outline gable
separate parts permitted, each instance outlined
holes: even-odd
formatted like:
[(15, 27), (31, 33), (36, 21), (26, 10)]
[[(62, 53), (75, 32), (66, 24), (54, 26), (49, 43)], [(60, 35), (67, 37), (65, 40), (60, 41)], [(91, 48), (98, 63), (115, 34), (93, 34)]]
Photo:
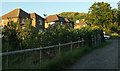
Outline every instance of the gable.
[(29, 14), (22, 10), (23, 9), (17, 8), (19, 9), (14, 9), (14, 10), (2, 16), (2, 19), (13, 18), (23, 18), (27, 17), (30, 18)]

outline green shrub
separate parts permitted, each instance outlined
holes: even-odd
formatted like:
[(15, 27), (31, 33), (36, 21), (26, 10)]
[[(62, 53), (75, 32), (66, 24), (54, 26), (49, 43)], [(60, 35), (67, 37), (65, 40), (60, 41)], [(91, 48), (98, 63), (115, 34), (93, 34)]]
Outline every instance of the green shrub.
[[(16, 44), (14, 43), (8, 43), (11, 45), (18, 45), (17, 47), (20, 47), (17, 49), (24, 49), (33, 48), (37, 48), (41, 46), (42, 47), (54, 45), (58, 45), (60, 43), (62, 44), (67, 43), (72, 41), (72, 42), (80, 40), (82, 40), (82, 37), (85, 41), (85, 44), (89, 46), (92, 46), (92, 36), (98, 36), (99, 33), (102, 37), (103, 36), (102, 33), (101, 29), (92, 29), (92, 28), (88, 26), (89, 27), (84, 27), (80, 29), (74, 29), (70, 27), (66, 24), (60, 25), (56, 24), (49, 27), (48, 28), (46, 31), (42, 32), (38, 32), (38, 29), (34, 27), (32, 27), (31, 23), (30, 25), (30, 20), (28, 19), (27, 18), (26, 23), (24, 26), (25, 28), (23, 29), (22, 30), (20, 25), (22, 24), (18, 21), (19, 22), (15, 23), (11, 21), (3, 30), (4, 30), (6, 31), (2, 34), (4, 34), (4, 38), (7, 39), (11, 40), (15, 42), (16, 42)], [(12, 49), (10, 50), (14, 49), (13, 50), (15, 49), (11, 46)], [(11, 24), (15, 26), (13, 26), (9, 25)], [(13, 27), (12, 29), (8, 27)], [(10, 42), (12, 41), (7, 41)], [(15, 24), (17, 25), (14, 25)], [(4, 45), (4, 42), (3, 43)]]

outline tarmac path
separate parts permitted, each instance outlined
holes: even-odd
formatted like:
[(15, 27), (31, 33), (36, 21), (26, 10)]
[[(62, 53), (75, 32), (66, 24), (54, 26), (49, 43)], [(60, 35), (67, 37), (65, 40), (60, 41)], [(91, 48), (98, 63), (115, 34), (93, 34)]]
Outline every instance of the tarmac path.
[(77, 59), (79, 60), (75, 62), (77, 63), (75, 63), (71, 66), (70, 66), (67, 68), (64, 69), (118, 69), (118, 61), (119, 63), (118, 58), (118, 39), (110, 39), (112, 40), (107, 40), (107, 41), (112, 43), (110, 44), (105, 46), (105, 47), (97, 49), (86, 55), (79, 59)]

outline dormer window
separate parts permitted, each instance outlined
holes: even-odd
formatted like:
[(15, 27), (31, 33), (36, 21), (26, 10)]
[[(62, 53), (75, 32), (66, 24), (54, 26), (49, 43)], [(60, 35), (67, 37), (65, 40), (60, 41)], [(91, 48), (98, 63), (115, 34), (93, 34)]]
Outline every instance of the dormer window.
[(42, 21), (43, 20), (39, 19), (39, 25), (42, 25)]

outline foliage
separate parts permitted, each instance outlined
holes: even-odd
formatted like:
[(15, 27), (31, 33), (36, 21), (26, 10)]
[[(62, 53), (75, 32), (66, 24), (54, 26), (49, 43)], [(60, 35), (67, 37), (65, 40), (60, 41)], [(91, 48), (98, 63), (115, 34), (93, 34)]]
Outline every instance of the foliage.
[(85, 43), (91, 46), (93, 45), (91, 45), (92, 43), (92, 35), (97, 36), (97, 35), (102, 33), (101, 30), (102, 29), (91, 29), (91, 27), (87, 26), (89, 27), (85, 27), (81, 29), (73, 29), (65, 25), (53, 25), (49, 27), (48, 28), (45, 32), (40, 32), (39, 35), (42, 39), (41, 44), (44, 44), (40, 46), (44, 46), (55, 45), (61, 43), (61, 44), (66, 43), (73, 41), (74, 42), (75, 41), (82, 40), (82, 37), (85, 41)]
[[(117, 19), (118, 24), (120, 26), (120, 1), (118, 2), (118, 19)], [(119, 27), (120, 28), (120, 27)], [(119, 30), (120, 31), (120, 30)]]
[(46, 61), (40, 68), (41, 69), (48, 69), (50, 70), (53, 69), (51, 70), (56, 69), (62, 69), (66, 67), (68, 67), (68, 65), (70, 65), (75, 62), (76, 62), (77, 59), (81, 57), (90, 52), (91, 52), (96, 49), (101, 48), (111, 43), (107, 42), (103, 42), (101, 45), (95, 48), (90, 48), (87, 46), (83, 46), (85, 47), (79, 48), (77, 49), (72, 52), (67, 52), (62, 56), (58, 56), (55, 58), (51, 60)]
[(72, 21), (76, 22), (76, 20), (81, 20), (85, 18), (86, 18), (87, 14), (85, 13), (72, 12), (65, 12), (58, 14), (59, 16), (68, 18), (69, 19)]
[(37, 29), (31, 26), (30, 19), (26, 18), (26, 24), (23, 26), (22, 27), (19, 19), (17, 22), (13, 22), (10, 18), (8, 18), (9, 22), (7, 24), (2, 30), (2, 34), (4, 35), (3, 38), (3, 52), (5, 48), (6, 50), (6, 45), (4, 44), (6, 44), (11, 48), (7, 48), (7, 50), (11, 51), (12, 50), (16, 50), (28, 48), (32, 47), (33, 46), (29, 44), (33, 43), (35, 46), (34, 40), (35, 42), (35, 37), (37, 37), (38, 31), (37, 33)]
[[(8, 26), (6, 26), (2, 29), (2, 33), (4, 36), (2, 40), (3, 42), (3, 49), (5, 49), (5, 51), (9, 49), (10, 50), (14, 50), (19, 49), (17, 46), (19, 42), (19, 40), (17, 38), (17, 33), (16, 28), (17, 30), (17, 24), (15, 23), (10, 19), (8, 20), (10, 20), (7, 25)], [(5, 46), (5, 47), (4, 48), (4, 46)], [(12, 47), (14, 48), (11, 48)]]
[(108, 24), (109, 26), (111, 22), (112, 23), (116, 22), (117, 18), (117, 10), (116, 9), (112, 9), (112, 6), (111, 8), (110, 4), (102, 2), (96, 2), (98, 3), (95, 2), (89, 9), (88, 13), (88, 17), (87, 20), (94, 25), (98, 25), (102, 27), (107, 28)]
[[(41, 47), (49, 46), (54, 45), (58, 45), (59, 43), (62, 44), (67, 43), (72, 41), (72, 42), (80, 40), (82, 40), (82, 37), (85, 41), (85, 45), (86, 44), (90, 46), (92, 46), (92, 35), (97, 36), (97, 35), (102, 33), (101, 30), (102, 29), (94, 28), (94, 29), (88, 26), (89, 27), (85, 27), (80, 29), (74, 29), (70, 27), (66, 24), (60, 25), (55, 24), (51, 26), (47, 27), (49, 28), (45, 30), (47, 31), (42, 32), (38, 32), (38, 29), (34, 27), (32, 27), (30, 20), (26, 18), (26, 22), (25, 25), (21, 26), (21, 23), (19, 21), (16, 23), (15, 23), (11, 21), (10, 20), (10, 24), (13, 24), (15, 26), (11, 27), (11, 25), (9, 27), (9, 23), (3, 30), (4, 30), (4, 38), (7, 39), (12, 40), (7, 42), (14, 42), (12, 41), (16, 42), (16, 44), (10, 43), (8, 44), (13, 45), (18, 45), (17, 48), (18, 49), (36, 48)], [(15, 49), (14, 49), (11, 45), (11, 50), (17, 50)], [(14, 40), (11, 39), (15, 38), (14, 39)], [(9, 28), (10, 27), (12, 28)]]

